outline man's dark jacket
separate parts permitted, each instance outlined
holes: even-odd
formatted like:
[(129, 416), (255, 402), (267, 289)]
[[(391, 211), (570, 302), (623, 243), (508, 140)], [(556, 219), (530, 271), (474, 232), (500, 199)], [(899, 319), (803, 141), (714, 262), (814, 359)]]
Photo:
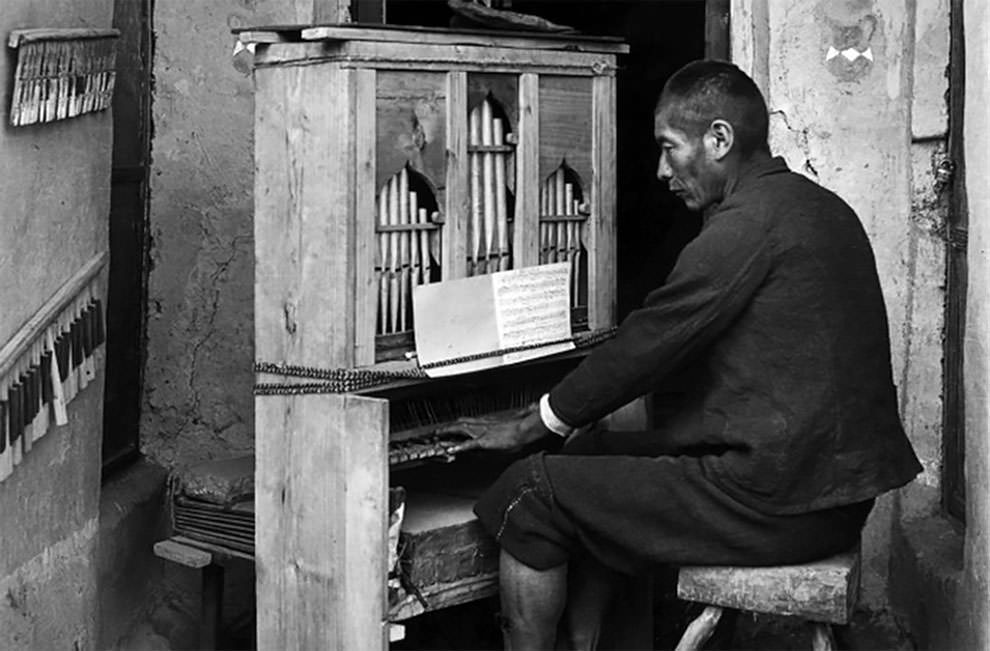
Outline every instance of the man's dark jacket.
[(871, 246), (856, 214), (838, 196), (790, 170), (780, 158), (749, 165), (721, 204), (706, 220), (699, 236), (684, 249), (666, 283), (647, 297), (643, 307), (627, 316), (614, 339), (598, 348), (550, 393), (550, 405), (559, 418), (572, 426), (583, 426), (656, 387), (682, 369), (691, 368), (693, 377), (682, 408), (650, 435), (666, 437), (670, 454), (702, 454), (702, 466), (712, 481), (745, 504), (771, 514), (799, 513), (866, 500), (910, 481), (921, 469), (900, 423), (891, 369), (888, 324)]

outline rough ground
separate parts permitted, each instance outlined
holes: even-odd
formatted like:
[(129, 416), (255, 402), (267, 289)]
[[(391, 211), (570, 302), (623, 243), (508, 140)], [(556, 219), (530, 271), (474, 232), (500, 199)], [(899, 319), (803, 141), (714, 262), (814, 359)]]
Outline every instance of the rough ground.
[[(392, 651), (501, 651), (501, 640), (495, 617), (498, 601), (491, 599), (449, 609), (407, 622), (406, 640), (392, 645)], [(725, 651), (778, 651), (798, 649), (811, 649), (811, 632), (807, 623), (797, 619), (740, 613), (736, 619), (733, 632), (721, 630), (707, 648)], [(851, 625), (836, 631), (839, 648), (850, 651), (917, 651), (910, 638), (886, 613), (857, 612)], [(659, 613), (654, 650), (661, 651), (672, 649), (690, 616), (682, 602), (662, 601), (660, 605), (667, 614)], [(143, 623), (121, 641), (113, 651), (188, 651), (186, 646), (171, 646), (167, 638), (153, 629), (149, 623)], [(223, 649), (253, 651), (253, 618), (243, 617), (228, 624), (221, 644)]]

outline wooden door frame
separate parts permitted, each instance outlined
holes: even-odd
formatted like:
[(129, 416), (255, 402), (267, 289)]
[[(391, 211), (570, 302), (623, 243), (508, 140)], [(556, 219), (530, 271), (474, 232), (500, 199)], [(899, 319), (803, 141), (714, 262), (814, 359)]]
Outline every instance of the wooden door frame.
[(961, 521), (965, 521), (965, 476), (964, 472), (965, 428), (965, 397), (963, 371), (963, 349), (966, 315), (968, 216), (966, 201), (963, 125), (965, 78), (965, 50), (963, 0), (950, 0), (950, 49), (948, 109), (949, 113), (948, 158), (951, 166), (947, 170), (952, 176), (947, 188), (951, 192), (949, 214), (945, 228), (946, 252), (946, 282), (945, 335), (943, 341), (943, 446), (942, 501), (945, 511)]
[(148, 209), (148, 182), (151, 140), (151, 76), (153, 0), (116, 0), (114, 7), (114, 24), (121, 32), (117, 56), (118, 67), (113, 106), (114, 138), (111, 180), (110, 237), (110, 256), (107, 310), (107, 340), (102, 465), (104, 477), (134, 461), (140, 454), (140, 417), (143, 400), (143, 379), (146, 352), (147, 285), (149, 266)]

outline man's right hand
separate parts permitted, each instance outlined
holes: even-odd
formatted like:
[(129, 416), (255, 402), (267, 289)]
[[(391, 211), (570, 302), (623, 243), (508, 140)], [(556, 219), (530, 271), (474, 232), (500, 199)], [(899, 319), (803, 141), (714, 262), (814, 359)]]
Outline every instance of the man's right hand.
[(495, 417), (463, 418), (436, 429), (436, 434), (460, 434), (470, 437), (469, 440), (451, 447), (447, 453), (454, 454), (475, 450), (489, 450), (513, 452), (552, 433), (543, 424), (538, 409), (530, 409), (514, 417)]

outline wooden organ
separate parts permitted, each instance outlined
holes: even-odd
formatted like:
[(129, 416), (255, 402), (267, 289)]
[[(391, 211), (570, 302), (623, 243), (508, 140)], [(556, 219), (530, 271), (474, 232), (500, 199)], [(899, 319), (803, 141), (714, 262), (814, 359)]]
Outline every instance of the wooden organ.
[[(417, 285), (553, 262), (570, 263), (573, 330), (588, 341), (614, 325), (615, 67), (626, 45), (607, 38), (336, 25), (240, 31), (240, 40), (255, 47), (255, 337), (259, 376), (256, 392), (256, 561), (259, 648), (373, 648), (387, 645), (388, 624), (439, 606), (495, 592), (493, 560), (469, 522), (448, 531), (465, 546), (455, 564), (475, 574), (468, 580), (420, 558), (409, 559), (412, 574), (434, 583), (389, 598), (389, 485), (405, 488), (406, 552), (428, 546), (417, 534), (457, 525), (453, 512), (470, 514), (470, 483), (489, 482), (498, 470), (459, 459), (450, 464), (422, 463), (422, 458), (442, 454), (445, 444), (432, 434), (437, 424), (468, 415), (496, 414), (532, 403), (578, 361), (580, 352), (515, 367), (431, 380), (416, 366), (411, 299)], [(422, 496), (444, 488), (439, 502)]]

